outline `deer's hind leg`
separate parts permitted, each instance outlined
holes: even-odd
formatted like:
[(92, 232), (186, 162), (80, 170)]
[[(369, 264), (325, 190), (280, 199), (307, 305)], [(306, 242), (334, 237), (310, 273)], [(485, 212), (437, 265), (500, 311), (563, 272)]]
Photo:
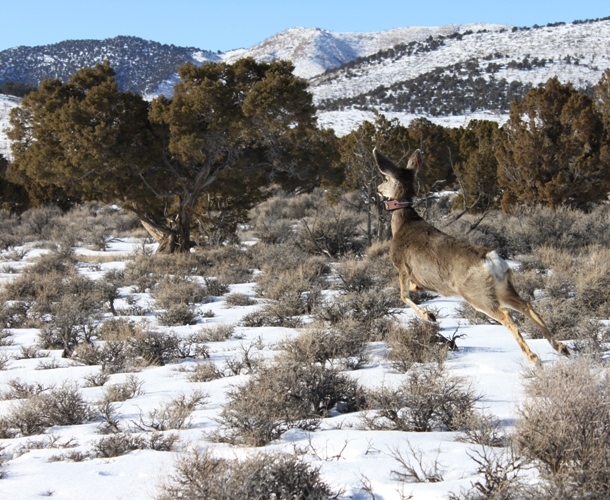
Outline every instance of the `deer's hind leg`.
[(436, 322), (436, 316), (429, 311), (425, 311), (412, 301), (410, 297), (410, 291), (415, 291), (419, 288), (412, 282), (407, 273), (399, 271), (400, 297), (403, 302), (408, 305), (422, 318), (427, 321)]
[(543, 335), (549, 342), (554, 349), (559, 353), (568, 356), (570, 355), (570, 351), (563, 343), (558, 341), (554, 338), (543, 320), (533, 308), (529, 302), (524, 300), (517, 296), (515, 291), (515, 296), (502, 297), (503, 304), (512, 309), (525, 315), (535, 322)]
[(534, 353), (531, 350), (523, 338), (516, 325), (510, 316), (508, 310), (501, 307), (497, 307), (492, 310), (481, 310), (486, 314), (500, 323), (510, 331), (520, 347), (522, 351), (529, 361), (537, 366), (541, 366), (541, 362), (538, 356)]

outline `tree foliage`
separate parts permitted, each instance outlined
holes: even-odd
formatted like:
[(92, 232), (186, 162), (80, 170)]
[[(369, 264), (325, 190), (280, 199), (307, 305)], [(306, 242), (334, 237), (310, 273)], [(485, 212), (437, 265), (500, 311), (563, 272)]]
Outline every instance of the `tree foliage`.
[(9, 163), (0, 153), (0, 208), (12, 212), (24, 212), (29, 206), (29, 199), (26, 190), (21, 186), (12, 182), (7, 176), (8, 165)]
[(289, 186), (319, 182), (324, 169), (330, 169), (332, 158), (328, 145), (333, 143), (331, 134), (317, 131), (314, 107), (304, 81), (292, 75), (293, 66), (287, 62), (258, 63), (251, 59), (243, 59), (231, 65), (211, 63), (198, 67), (188, 63), (179, 70), (181, 82), (176, 85), (173, 98), (159, 97), (149, 104), (138, 94), (119, 91), (114, 72), (108, 63), (79, 70), (67, 84), (54, 80), (45, 80), (38, 91), (30, 93), (11, 115), (13, 150), (12, 177), (23, 185), (36, 203), (61, 202), (66, 205), (82, 199), (117, 200), (138, 215), (147, 229), (160, 243), (160, 251), (187, 251), (192, 245), (190, 234), (194, 218), (200, 216), (198, 204), (204, 192), (223, 196), (235, 205), (248, 208), (263, 196), (260, 188), (274, 182)]
[(499, 164), (499, 177), (503, 189), (502, 206), (506, 211), (518, 204), (532, 204), (541, 203), (555, 207), (564, 203), (581, 205), (604, 198), (609, 189), (610, 176), (608, 165), (600, 154), (603, 148), (602, 134), (603, 128), (601, 117), (596, 111), (590, 98), (574, 89), (570, 84), (563, 85), (555, 78), (548, 80), (545, 86), (531, 90), (522, 101), (515, 101), (511, 107), (510, 117), (505, 127), (507, 137), (495, 154)]
[(348, 190), (357, 190), (362, 192), (365, 199), (365, 206), (367, 213), (367, 233), (369, 246), (373, 239), (373, 216), (377, 218), (377, 239), (383, 239), (387, 229), (389, 217), (384, 217), (384, 211), (381, 198), (377, 192), (377, 187), (383, 180), (372, 155), (373, 148), (377, 148), (385, 153), (397, 158), (399, 163), (402, 158), (406, 161), (410, 152), (408, 130), (396, 120), (388, 120), (383, 114), (378, 114), (374, 123), (364, 121), (356, 130), (341, 138), (339, 145), (345, 177), (343, 184)]
[(496, 122), (481, 120), (473, 120), (464, 128), (456, 129), (452, 132), (457, 148), (454, 160), (455, 169), (460, 187), (460, 197), (459, 201), (463, 202), (465, 209), (475, 212), (484, 211), (498, 204), (500, 191), (497, 173), (498, 164), (495, 155), (495, 151), (502, 140), (503, 136)]

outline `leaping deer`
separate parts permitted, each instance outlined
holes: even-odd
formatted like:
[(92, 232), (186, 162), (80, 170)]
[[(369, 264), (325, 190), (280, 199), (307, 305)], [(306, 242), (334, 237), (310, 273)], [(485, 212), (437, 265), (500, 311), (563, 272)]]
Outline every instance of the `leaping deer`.
[(390, 201), (385, 201), (386, 209), (393, 212), (391, 220), (392, 238), (390, 249), (391, 259), (399, 274), (401, 300), (427, 321), (437, 321), (433, 314), (423, 310), (410, 299), (409, 292), (424, 289), (446, 296), (460, 296), (476, 309), (505, 326), (512, 334), (529, 361), (537, 365), (541, 364), (539, 357), (531, 351), (509, 314), (509, 309), (523, 313), (534, 321), (555, 350), (563, 355), (569, 355), (568, 348), (553, 337), (544, 322), (528, 302), (522, 299), (513, 288), (510, 268), (495, 250), (462, 242), (432, 227), (419, 216), (413, 206), (415, 176), (422, 162), (421, 151), (417, 150), (410, 156), (406, 168), (399, 168), (390, 160), (375, 149), (373, 153), (378, 167), (386, 179), (378, 188), (379, 193)]

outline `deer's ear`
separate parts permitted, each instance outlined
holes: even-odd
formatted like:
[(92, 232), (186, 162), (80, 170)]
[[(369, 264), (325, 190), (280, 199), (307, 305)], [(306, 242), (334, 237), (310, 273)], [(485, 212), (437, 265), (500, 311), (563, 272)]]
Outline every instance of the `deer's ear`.
[(422, 157), (421, 152), (418, 148), (410, 157), (407, 164), (406, 168), (412, 170), (416, 170), (420, 168), (422, 164)]
[(383, 174), (391, 177), (395, 177), (399, 169), (391, 160), (382, 154), (375, 148), (373, 151), (374, 158), (379, 169)]

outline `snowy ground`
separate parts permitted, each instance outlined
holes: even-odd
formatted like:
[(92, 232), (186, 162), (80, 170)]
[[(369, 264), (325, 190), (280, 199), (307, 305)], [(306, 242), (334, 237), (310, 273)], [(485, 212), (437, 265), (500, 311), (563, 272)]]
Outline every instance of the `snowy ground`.
[[(471, 120), (485, 120), (496, 121), (501, 127), (509, 118), (508, 114), (497, 113), (493, 112), (485, 112), (471, 113), (466, 115), (444, 116), (425, 116), (413, 114), (405, 112), (394, 112), (384, 111), (383, 115), (390, 120), (397, 119), (401, 125), (408, 126), (412, 120), (420, 118), (425, 118), (438, 125), (451, 128), (466, 127)], [(357, 129), (364, 121), (375, 122), (376, 118), (374, 111), (366, 111), (355, 109), (349, 109), (338, 111), (322, 111), (318, 112), (318, 122), (321, 128), (329, 128), (334, 130), (337, 136), (342, 137)]]
[[(298, 450), (306, 451), (305, 458), (320, 468), (323, 478), (331, 485), (344, 491), (342, 498), (367, 499), (370, 495), (361, 490), (363, 482), (369, 481), (377, 499), (389, 500), (412, 494), (414, 499), (442, 499), (477, 480), (476, 465), (467, 454), (476, 446), (455, 441), (456, 433), (413, 433), (359, 430), (357, 412), (324, 419), (320, 430), (310, 433), (299, 430), (290, 431), (264, 449), (293, 453)], [(45, 496), (61, 499), (149, 499), (155, 496), (159, 484), (169, 475), (180, 452), (136, 451), (111, 459), (87, 459), (81, 462), (48, 460), (64, 450), (35, 449), (18, 456), (18, 448), (28, 442), (44, 440), (45, 435), (0, 441), (6, 455), (14, 458), (6, 462), (4, 478), (0, 479), (0, 498), (27, 499)], [(465, 377), (483, 397), (479, 404), (510, 428), (516, 417), (516, 408), (523, 397), (520, 372), (527, 362), (509, 332), (500, 326), (483, 325), (471, 326), (457, 315), (458, 299), (438, 299), (430, 304), (440, 311), (440, 322), (447, 335), (458, 329), (465, 336), (459, 341), (460, 351), (450, 354), (447, 365), (451, 373)], [(181, 449), (210, 447), (215, 454), (229, 458), (245, 456), (262, 450), (214, 443), (206, 439), (206, 433), (218, 426), (214, 419), (222, 408), (227, 389), (246, 380), (246, 376), (227, 377), (205, 383), (188, 383), (185, 373), (176, 369), (194, 365), (194, 360), (176, 364), (146, 368), (136, 374), (144, 384), (145, 393), (119, 404), (119, 412), (125, 424), (181, 393), (188, 395), (199, 388), (210, 395), (204, 407), (194, 412), (191, 424), (187, 429), (179, 431)], [(82, 376), (100, 371), (100, 366), (83, 366), (61, 358), (61, 351), (51, 351), (61, 368), (36, 370), (42, 359), (12, 360), (6, 371), (0, 371), (0, 391), (5, 391), (8, 381), (18, 378), (28, 383), (57, 384), (67, 381), (77, 381), (85, 397), (92, 402), (102, 397), (102, 387), (83, 388)], [(220, 366), (226, 358), (237, 355), (240, 346), (262, 341), (261, 356), (274, 357), (278, 341), (297, 334), (297, 330), (282, 328), (238, 328), (236, 337), (224, 342), (209, 343), (211, 359)], [(390, 472), (398, 467), (390, 452), (397, 447), (405, 450), (407, 443), (423, 453), (424, 463), (438, 458), (444, 481), (437, 483), (400, 483)], [(384, 345), (374, 345), (371, 361), (365, 368), (349, 373), (367, 388), (399, 382), (404, 376), (393, 371), (384, 354)], [(197, 325), (167, 328), (181, 335), (192, 333), (206, 325), (233, 324), (261, 305), (227, 308), (223, 298), (201, 307), (216, 314), (211, 318), (200, 318)], [(105, 253), (75, 248), (77, 254), (100, 255), (106, 261), (96, 266), (81, 266), (81, 272), (95, 279), (109, 268), (123, 266), (126, 257), (139, 242), (125, 239), (113, 242)], [(74, 437), (78, 442), (77, 450), (88, 451), (94, 441), (100, 439), (97, 422), (82, 425), (51, 428), (45, 434), (67, 440)], [(14, 345), (0, 348), (6, 353), (14, 355), (24, 346), (32, 345), (36, 339), (36, 329), (13, 330)], [(549, 344), (542, 340), (529, 340), (529, 344), (545, 363), (554, 363), (556, 357)], [(253, 284), (233, 285), (232, 291), (254, 296)], [(5, 262), (0, 269), (10, 266), (17, 268), (43, 250), (31, 250), (25, 261)], [(0, 414), (5, 413), (15, 401), (0, 401)], [(124, 381), (127, 374), (114, 374), (108, 384)], [(406, 307), (398, 317), (404, 322), (414, 313)], [(0, 274), (0, 281), (10, 280), (15, 274)], [(140, 294), (140, 301), (150, 300), (145, 294)], [(116, 255), (116, 261), (107, 261), (109, 255)], [(156, 318), (148, 316), (153, 324)]]

